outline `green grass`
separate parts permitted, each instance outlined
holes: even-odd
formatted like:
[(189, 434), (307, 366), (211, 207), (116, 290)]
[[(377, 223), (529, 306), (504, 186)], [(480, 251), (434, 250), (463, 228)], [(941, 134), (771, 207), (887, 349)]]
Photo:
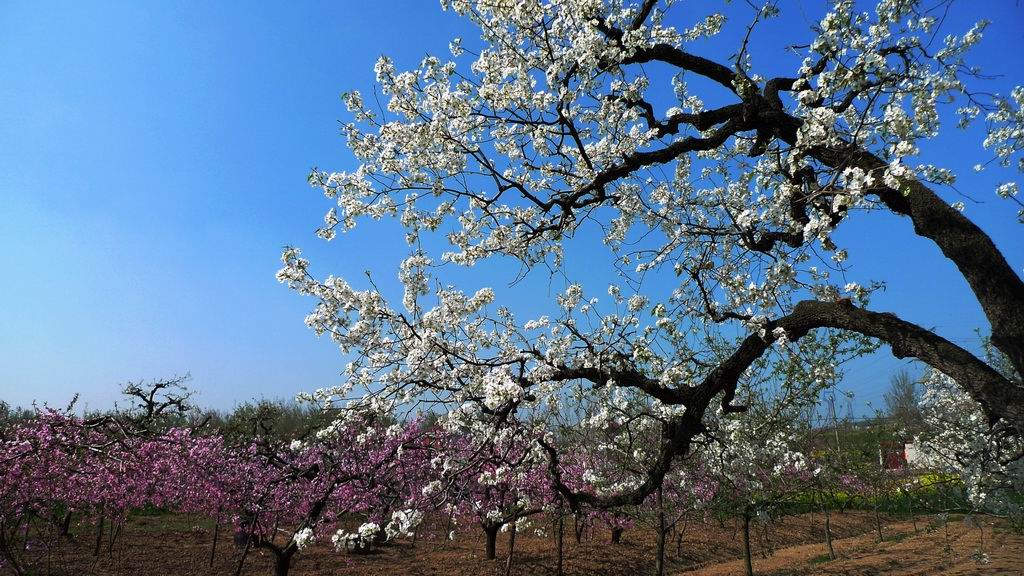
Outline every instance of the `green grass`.
[(814, 557), (809, 560), (810, 565), (817, 565), (826, 563), (832, 561), (832, 557), (826, 553)]

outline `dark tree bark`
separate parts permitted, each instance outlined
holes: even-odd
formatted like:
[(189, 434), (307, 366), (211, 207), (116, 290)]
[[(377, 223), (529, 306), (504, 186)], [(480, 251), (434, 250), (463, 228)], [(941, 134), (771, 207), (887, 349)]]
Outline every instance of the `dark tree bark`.
[(214, 563), (218, 541), (219, 535), (220, 524), (220, 520), (219, 515), (215, 523), (215, 528), (213, 536), (213, 540), (210, 554), (209, 559), (209, 566), (212, 567)]
[(665, 547), (667, 532), (666, 520), (664, 509), (663, 492), (660, 487), (657, 491), (657, 501), (658, 505), (657, 518), (656, 564), (655, 569), (655, 576), (664, 576), (665, 570)]
[(105, 521), (105, 516), (100, 515), (97, 522), (93, 552), (93, 557), (99, 556), (101, 548), (103, 534)]
[(293, 543), (281, 550), (274, 552), (275, 565), (274, 572), (275, 576), (287, 576), (290, 570), (292, 558), (293, 558), (297, 550), (297, 549)]
[(107, 545), (107, 551), (108, 557), (112, 557), (112, 553), (115, 542), (121, 532), (124, 521), (122, 520), (117, 522), (111, 522), (109, 538)]
[[(254, 537), (253, 531), (254, 531), (258, 518), (258, 514), (253, 514), (249, 523), (244, 539), (244, 547), (236, 568), (235, 576), (240, 576), (246, 559), (253, 543)], [(236, 534), (236, 542), (238, 537)]]
[(496, 546), (497, 536), (501, 526), (493, 524), (488, 524), (483, 527), (486, 539), (485, 548), (485, 558), (488, 560), (494, 560), (496, 557)]
[(70, 528), (72, 517), (72, 512), (68, 511), (64, 515), (60, 525), (60, 529), (59, 536), (64, 537), (70, 537)]
[(582, 516), (581, 512), (577, 510), (574, 514), (574, 523), (575, 541), (577, 545), (581, 544), (582, 536), (584, 531), (586, 527), (585, 521)]

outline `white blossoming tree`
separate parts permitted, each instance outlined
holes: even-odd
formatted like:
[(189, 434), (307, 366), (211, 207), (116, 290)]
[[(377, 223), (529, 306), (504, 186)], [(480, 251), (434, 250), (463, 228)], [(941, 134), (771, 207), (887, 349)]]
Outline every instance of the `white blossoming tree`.
[(977, 510), (1010, 515), (1018, 523), (1024, 521), (1018, 495), (1024, 490), (1024, 444), (1019, 437), (1010, 435), (1005, 427), (990, 426), (980, 405), (969, 396), (947, 376), (934, 370), (929, 370), (921, 381), (925, 391), (919, 403), (929, 432), (921, 441), (922, 450), (931, 464), (958, 476), (964, 483), (968, 503)]
[[(872, 12), (858, 12), (853, 2), (839, 1), (807, 32), (794, 31), (767, 59), (797, 51), (802, 58), (787, 76), (762, 76), (752, 63), (748, 40), (778, 11), (774, 1), (752, 10), (730, 56), (712, 59), (708, 39), (723, 30), (724, 16), (675, 9), (671, 0), (444, 0), (441, 5), (469, 19), (480, 31), (480, 43), (451, 43), (451, 59), (428, 56), (413, 70), (401, 71), (385, 56), (375, 65), (381, 102), (367, 103), (357, 91), (345, 95), (353, 120), (342, 129), (359, 167), (349, 172), (314, 171), (309, 180), (335, 202), (317, 235), (329, 240), (363, 220), (395, 217), (405, 227), (412, 254), (398, 269), (405, 293), (402, 303), (390, 303), (372, 283), (358, 288), (342, 277), (317, 278), (297, 248), (286, 249), (278, 279), (319, 302), (306, 321), (318, 333), (330, 335), (350, 358), (345, 385), (317, 393), (323, 402), (352, 397), (354, 386), (366, 391), (349, 407), (373, 410), (432, 403), (448, 425), (486, 437), (495, 424), (559, 411), (569, 384), (583, 382), (580, 398), (625, 421), (648, 420), (658, 431), (640, 481), (610, 496), (573, 490), (558, 476), (561, 451), (554, 434), (542, 440), (556, 487), (570, 504), (638, 505), (705, 431), (705, 413), (717, 406), (726, 414), (745, 410), (734, 402), (736, 386), (752, 363), (797, 363), (816, 338), (874, 339), (889, 345), (896, 356), (917, 358), (956, 381), (980, 406), (987, 422), (1004, 422), (1016, 435), (1024, 430), (1024, 390), (966, 349), (897, 315), (866, 308), (872, 288), (838, 280), (850, 255), (832, 236), (847, 220), (869, 211), (886, 211), (907, 218), (961, 273), (991, 324), (992, 340), (1019, 371), (1024, 367), (1024, 283), (986, 233), (939, 194), (955, 177), (944, 168), (915, 161), (921, 142), (938, 137), (944, 108), (987, 126), (987, 164), (1021, 167), (1022, 89), (1007, 97), (972, 91), (976, 71), (967, 64), (967, 51), (980, 40), (985, 23), (938, 40), (940, 8), (908, 0), (881, 0)], [(487, 288), (469, 294), (443, 283), (444, 270), (492, 259), (515, 259), (527, 268), (561, 269), (569, 242), (599, 229), (622, 282), (599, 299), (574, 280), (552, 303), (549, 315), (523, 322)], [(827, 380), (835, 366), (820, 360), (804, 366), (804, 372)], [(663, 299), (643, 289), (656, 280), (675, 286)], [(1015, 202), (1017, 185), (1007, 182), (997, 193)], [(618, 403), (623, 392), (641, 400)]]

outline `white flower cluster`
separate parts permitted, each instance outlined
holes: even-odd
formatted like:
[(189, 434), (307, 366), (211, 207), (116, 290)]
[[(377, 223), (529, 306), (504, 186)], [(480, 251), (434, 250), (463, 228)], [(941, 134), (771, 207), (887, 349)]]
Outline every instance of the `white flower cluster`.
[(354, 533), (349, 533), (342, 529), (338, 529), (332, 537), (332, 542), (336, 550), (341, 551), (360, 551), (365, 550), (371, 547), (376, 537), (380, 532), (380, 526), (372, 522), (363, 523)]
[(482, 383), (484, 395), (483, 404), (492, 410), (496, 410), (522, 398), (524, 390), (513, 378), (510, 372), (506, 367), (492, 370), (485, 374)]
[(308, 527), (304, 527), (294, 533), (292, 539), (296, 547), (301, 551), (315, 541), (314, 532), (312, 528)]
[(393, 512), (391, 521), (385, 527), (386, 538), (390, 540), (400, 536), (404, 537), (408, 537), (412, 536), (414, 530), (421, 524), (423, 517), (423, 512), (413, 509), (406, 509)]

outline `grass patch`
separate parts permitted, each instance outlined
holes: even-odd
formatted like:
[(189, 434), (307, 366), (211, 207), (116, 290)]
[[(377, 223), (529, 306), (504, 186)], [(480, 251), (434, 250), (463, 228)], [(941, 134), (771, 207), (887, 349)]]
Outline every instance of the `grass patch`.
[(827, 553), (813, 557), (809, 560), (809, 564), (814, 565), (818, 565), (826, 563), (832, 561), (831, 556)]
[(912, 534), (908, 533), (896, 533), (891, 536), (884, 539), (885, 542), (892, 542), (897, 543), (901, 542), (907, 538)]

